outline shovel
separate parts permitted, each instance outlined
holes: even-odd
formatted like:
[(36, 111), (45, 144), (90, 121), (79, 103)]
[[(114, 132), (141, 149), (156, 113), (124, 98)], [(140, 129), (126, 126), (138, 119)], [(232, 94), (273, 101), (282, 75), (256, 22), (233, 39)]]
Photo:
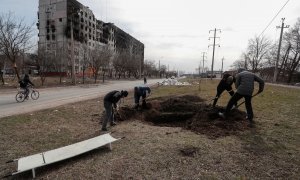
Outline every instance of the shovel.
[[(246, 102), (244, 101), (242, 102), (236, 106), (231, 109), (236, 109), (240, 106)], [(260, 93), (257, 93), (253, 95), (252, 98), (259, 94)]]

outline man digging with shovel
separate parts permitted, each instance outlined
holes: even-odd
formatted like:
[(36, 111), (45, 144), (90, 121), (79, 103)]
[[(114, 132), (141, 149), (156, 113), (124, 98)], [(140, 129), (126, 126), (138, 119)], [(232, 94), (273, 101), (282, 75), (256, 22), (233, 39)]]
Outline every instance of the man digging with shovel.
[(111, 127), (112, 126), (116, 125), (116, 122), (114, 122), (114, 112), (117, 108), (117, 104), (120, 99), (128, 96), (128, 92), (126, 91), (118, 91), (114, 90), (105, 95), (104, 100), (104, 106), (106, 114), (106, 118), (104, 120), (102, 124), (102, 131), (107, 131), (107, 127), (106, 127), (108, 122), (110, 122)]
[(247, 115), (246, 119), (248, 119), (250, 124), (248, 125), (253, 128), (254, 124), (253, 117), (253, 113), (251, 101), (253, 96), (252, 96), (254, 89), (254, 81), (258, 82), (259, 84), (259, 89), (257, 93), (258, 94), (262, 92), (263, 92), (264, 86), (264, 81), (259, 77), (253, 73), (249, 72), (244, 69), (240, 68), (237, 75), (236, 76), (236, 81), (235, 83), (237, 91), (236, 92), (231, 98), (228, 103), (226, 107), (226, 109), (224, 113), (219, 112), (219, 116), (225, 119), (229, 114), (234, 104), (236, 104), (238, 100), (244, 97), (245, 101), (245, 105), (247, 113)]
[(139, 107), (139, 103), (141, 96), (142, 98), (142, 108), (146, 108), (146, 102), (147, 92), (149, 97), (149, 94), (150, 96), (151, 90), (149, 87), (134, 87), (134, 93), (135, 107), (134, 107), (137, 111)]
[[(229, 96), (233, 96), (234, 94), (234, 92), (232, 88), (232, 84), (235, 82), (235, 78), (231, 75), (226, 73), (226, 74), (223, 75), (223, 77), (219, 83), (217, 87), (217, 93), (214, 99), (213, 99), (214, 101), (212, 107), (213, 105), (213, 109), (216, 106), (218, 99), (225, 90), (227, 90), (227, 92), (231, 95)], [(236, 104), (235, 105), (236, 107)]]

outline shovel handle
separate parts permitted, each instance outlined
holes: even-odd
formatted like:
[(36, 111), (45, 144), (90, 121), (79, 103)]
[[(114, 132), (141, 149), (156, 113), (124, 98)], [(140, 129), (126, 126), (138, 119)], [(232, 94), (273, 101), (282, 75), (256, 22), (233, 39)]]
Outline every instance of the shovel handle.
[[(242, 102), (235, 107), (237, 108), (246, 102), (244, 101)], [(252, 98), (259, 94), (260, 93), (257, 93), (253, 95)]]

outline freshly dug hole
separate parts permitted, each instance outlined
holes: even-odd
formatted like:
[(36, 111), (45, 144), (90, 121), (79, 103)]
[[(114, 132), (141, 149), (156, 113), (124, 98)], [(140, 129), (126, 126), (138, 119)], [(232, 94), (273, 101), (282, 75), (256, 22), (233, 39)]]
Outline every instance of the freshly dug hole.
[[(157, 97), (154, 101), (154, 104), (150, 110), (144, 112), (144, 119), (151, 122), (157, 126), (182, 127), (193, 131), (200, 134), (204, 134), (210, 137), (214, 138), (231, 135), (234, 135), (241, 131), (248, 129), (247, 122), (245, 118), (246, 114), (238, 110), (232, 110), (232, 111), (226, 120), (219, 118), (218, 113), (225, 110), (221, 107), (212, 108), (210, 105), (205, 104), (205, 101), (197, 96), (190, 96), (183, 96), (162, 98), (161, 102)], [(150, 105), (153, 101), (149, 101)], [(161, 103), (158, 105), (159, 101)]]

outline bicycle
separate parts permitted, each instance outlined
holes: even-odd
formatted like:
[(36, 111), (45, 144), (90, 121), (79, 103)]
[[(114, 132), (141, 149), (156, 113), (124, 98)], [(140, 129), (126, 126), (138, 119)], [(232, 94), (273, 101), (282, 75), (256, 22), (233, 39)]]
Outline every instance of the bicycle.
[(39, 97), (39, 92), (31, 86), (28, 86), (28, 92), (27, 96), (25, 93), (25, 89), (21, 88), (17, 91), (19, 92), (17, 93), (15, 98), (17, 102), (23, 102), (24, 100), (29, 98), (29, 94), (30, 96), (33, 100), (37, 100)]

